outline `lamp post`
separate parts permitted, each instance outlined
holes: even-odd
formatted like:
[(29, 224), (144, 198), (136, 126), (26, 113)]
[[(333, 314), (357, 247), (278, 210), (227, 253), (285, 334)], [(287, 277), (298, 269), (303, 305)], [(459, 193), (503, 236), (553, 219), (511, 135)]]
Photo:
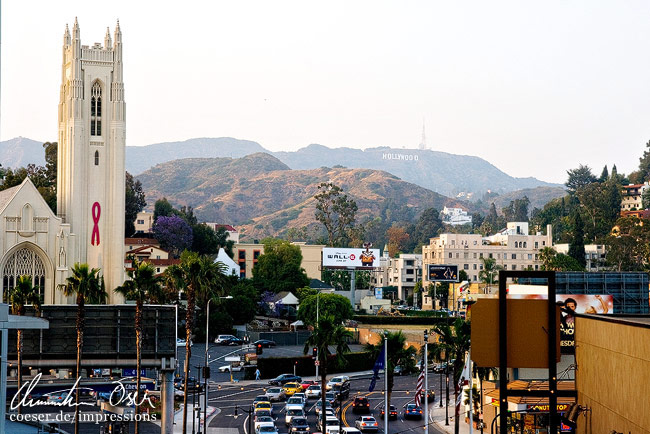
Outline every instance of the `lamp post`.
[[(317, 312), (316, 325), (318, 328), (319, 320), (319, 299), (320, 291), (321, 290), (317, 289)], [(319, 363), (316, 363), (315, 369), (315, 373), (316, 381), (318, 381), (319, 371)], [(316, 355), (316, 360), (320, 360), (318, 358), (318, 349)]]
[(384, 332), (384, 375), (385, 379), (384, 390), (384, 427), (384, 434), (389, 434), (389, 415), (390, 413), (388, 395), (388, 368), (389, 370), (388, 361), (388, 332), (386, 329)]
[(428, 405), (429, 407), (428, 398), (428, 391), (429, 393), (428, 386), (428, 330), (425, 329), (424, 334), (424, 366), (425, 372), (424, 381), (425, 395), (424, 399), (425, 405), (424, 411), (425, 425), (425, 434), (429, 433), (428, 421), (429, 423), (428, 414)]
[(445, 413), (446, 411), (445, 424), (447, 426), (449, 426), (449, 411), (448, 407), (449, 389), (449, 378), (448, 373), (449, 375), (448, 363), (447, 363), (445, 368), (446, 378), (446, 392), (445, 399), (446, 397), (445, 404)]

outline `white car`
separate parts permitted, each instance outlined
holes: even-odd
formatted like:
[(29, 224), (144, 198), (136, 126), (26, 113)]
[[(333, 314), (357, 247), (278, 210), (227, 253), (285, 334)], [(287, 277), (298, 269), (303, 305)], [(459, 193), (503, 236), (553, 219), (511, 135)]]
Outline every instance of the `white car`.
[(334, 429), (338, 432), (339, 427), (340, 423), (338, 419), (334, 416), (327, 416), (326, 414), (325, 429), (321, 426), (322, 422), (322, 418), (319, 418), (317, 422), (317, 426), (321, 432), (327, 432), (330, 428)]
[(310, 385), (306, 390), (305, 394), (307, 399), (315, 398), (319, 398), (321, 395), (321, 386), (319, 385)]
[(299, 409), (304, 410), (305, 404), (302, 398), (293, 396), (289, 398), (288, 398), (286, 402), (285, 411), (287, 411), (290, 409)]
[(254, 425), (254, 430), (257, 431), (258, 427), (262, 425), (270, 425), (275, 426), (274, 419), (270, 416), (259, 416), (255, 418)]
[(291, 396), (294, 397), (302, 399), (303, 403), (305, 403), (306, 405), (307, 399), (305, 393), (301, 392), (297, 393), (295, 393)]
[(223, 345), (233, 339), (236, 339), (235, 336), (231, 335), (220, 335), (215, 339), (215, 343), (221, 345)]
[(338, 376), (330, 379), (331, 380), (327, 383), (326, 387), (328, 391), (331, 390), (334, 385), (340, 385), (350, 380), (348, 376)]
[[(319, 415), (321, 410), (322, 400), (318, 400), (314, 406), (315, 411), (317, 415)], [(330, 403), (326, 401), (326, 405), (325, 409), (328, 410), (328, 409), (333, 411), (333, 409)]]
[(277, 401), (281, 401), (285, 399), (286, 397), (284, 390), (280, 387), (272, 387), (267, 390), (265, 394), (270, 402)]
[(363, 416), (355, 421), (355, 427), (361, 431), (361, 432), (365, 432), (370, 431), (377, 432), (379, 429), (378, 424), (375, 418), (371, 416)]
[(231, 367), (231, 365), (225, 365), (218, 368), (218, 371), (223, 373), (226, 372), (231, 372), (231, 369), (233, 372), (237, 372), (242, 370), (242, 368), (241, 366), (237, 366)]
[(306, 415), (304, 409), (300, 408), (292, 408), (286, 410), (285, 419), (285, 423), (287, 426), (290, 424), (293, 417), (306, 417)]

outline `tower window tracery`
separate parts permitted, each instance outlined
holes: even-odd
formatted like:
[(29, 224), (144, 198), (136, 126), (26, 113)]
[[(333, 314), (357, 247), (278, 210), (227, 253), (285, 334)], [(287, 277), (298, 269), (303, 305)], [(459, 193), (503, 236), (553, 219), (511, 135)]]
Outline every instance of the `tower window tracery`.
[(101, 87), (99, 82), (95, 82), (92, 87), (91, 92), (91, 103), (90, 124), (91, 136), (102, 136), (101, 116), (102, 118), (102, 94)]
[(97, 151), (95, 151), (94, 158), (94, 163), (97, 167), (99, 164), (99, 152)]

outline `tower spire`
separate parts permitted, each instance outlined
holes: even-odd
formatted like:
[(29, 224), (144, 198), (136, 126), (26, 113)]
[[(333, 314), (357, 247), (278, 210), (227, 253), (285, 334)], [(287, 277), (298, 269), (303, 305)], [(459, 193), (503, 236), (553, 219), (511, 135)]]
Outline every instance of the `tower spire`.
[(421, 142), (419, 146), (419, 149), (424, 150), (428, 149), (426, 143), (425, 126), (424, 117), (423, 120), (422, 133)]
[(105, 37), (104, 45), (104, 49), (108, 49), (107, 50), (112, 48), (112, 41), (110, 33), (109, 27), (107, 27)]
[(75, 17), (75, 21), (73, 27), (73, 33), (72, 35), (73, 39), (80, 39), (80, 30), (78, 22), (77, 17)]
[(70, 33), (69, 28), (67, 22), (66, 25), (64, 35), (64, 45), (66, 46), (70, 45)]

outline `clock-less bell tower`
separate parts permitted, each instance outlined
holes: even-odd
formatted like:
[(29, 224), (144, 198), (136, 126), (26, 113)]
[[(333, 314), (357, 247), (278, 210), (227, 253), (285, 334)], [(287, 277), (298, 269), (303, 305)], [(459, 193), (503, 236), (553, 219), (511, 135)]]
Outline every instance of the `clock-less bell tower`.
[(125, 111), (122, 58), (122, 35), (118, 21), (112, 39), (108, 28), (104, 40), (104, 44), (96, 43), (91, 46), (81, 45), (79, 24), (75, 18), (71, 36), (67, 26), (64, 34), (62, 76), (58, 122), (57, 213), (77, 236), (77, 248), (79, 260), (102, 270), (110, 303), (120, 302), (113, 289), (124, 282), (125, 180)]

